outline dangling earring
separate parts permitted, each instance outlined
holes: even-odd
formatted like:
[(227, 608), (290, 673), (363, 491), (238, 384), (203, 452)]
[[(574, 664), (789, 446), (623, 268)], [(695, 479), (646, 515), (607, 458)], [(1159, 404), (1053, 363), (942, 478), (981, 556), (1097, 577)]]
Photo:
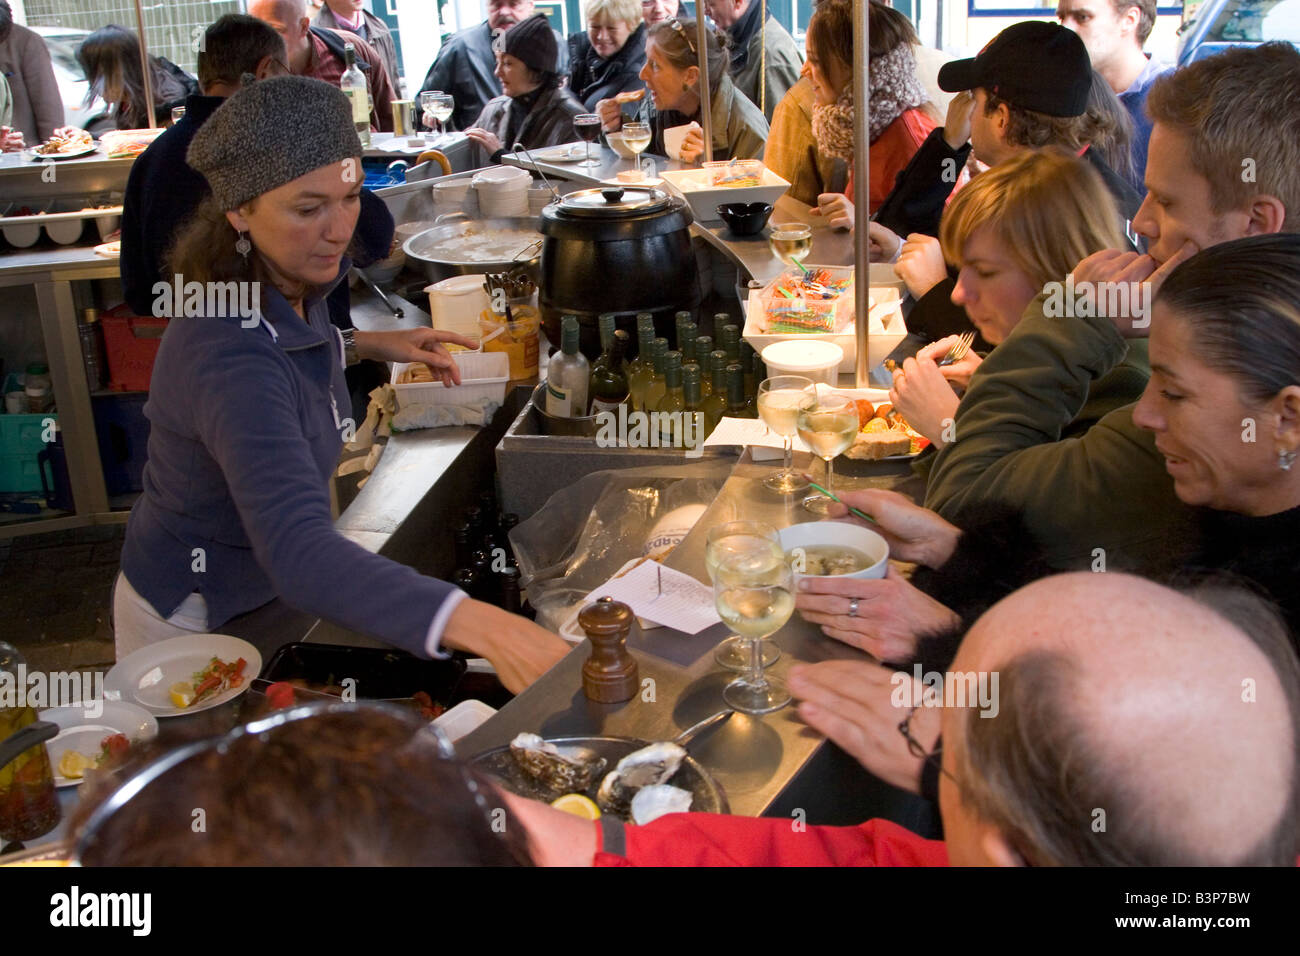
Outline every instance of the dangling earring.
[(234, 247), (236, 252), (243, 256), (246, 261), (251, 249), (251, 242), (248, 240), (244, 231), (239, 231), (239, 237), (236, 242)]
[(1297, 458), (1297, 451), (1293, 450), (1287, 451), (1279, 448), (1278, 455), (1278, 465), (1281, 470), (1285, 471), (1289, 471)]

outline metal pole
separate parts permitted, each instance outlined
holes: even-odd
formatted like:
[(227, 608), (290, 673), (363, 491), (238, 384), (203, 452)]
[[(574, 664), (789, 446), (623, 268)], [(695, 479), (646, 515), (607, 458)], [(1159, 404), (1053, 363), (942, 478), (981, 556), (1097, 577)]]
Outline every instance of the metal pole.
[(707, 54), (707, 31), (702, 1), (697, 0), (696, 6), (697, 46), (700, 99), (700, 116), (704, 145), (703, 162), (713, 162), (711, 128), (711, 109), (712, 101)]
[(869, 54), (868, 0), (853, 0), (853, 47), (855, 60), (852, 82), (854, 106), (854, 161), (853, 165), (855, 220), (855, 328), (856, 350), (855, 384), (860, 388), (869, 386), (869, 371), (885, 357), (874, 357), (870, 351), (871, 340), (868, 328), (870, 269), (867, 224), (869, 217), (869, 123), (868, 110), (870, 89), (868, 64)]
[(152, 84), (152, 73), (149, 66), (145, 28), (141, 0), (135, 0), (135, 7), (139, 38), (143, 84), (147, 114), (147, 129), (157, 129)]

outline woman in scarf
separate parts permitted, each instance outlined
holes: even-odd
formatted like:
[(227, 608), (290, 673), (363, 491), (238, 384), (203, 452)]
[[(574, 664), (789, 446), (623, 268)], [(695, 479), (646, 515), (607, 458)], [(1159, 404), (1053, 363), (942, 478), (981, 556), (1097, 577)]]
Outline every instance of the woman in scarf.
[(642, 21), (639, 0), (591, 0), (586, 5), (588, 31), (573, 34), (568, 38), (570, 71), (568, 88), (592, 111), (601, 99), (613, 97), (619, 93), (641, 89), (643, 84), (638, 74), (645, 62), (645, 25)]
[[(910, 22), (900, 13), (874, 0), (869, 9), (870, 50), (869, 63), (870, 212), (874, 212), (889, 194), (895, 179), (939, 120), (917, 75), (912, 46), (918, 41)], [(852, 168), (854, 145), (852, 6), (850, 0), (824, 0), (815, 9), (807, 30), (806, 47), (816, 99), (811, 126), (819, 153), (846, 160)], [(822, 193), (812, 213), (824, 216), (832, 227), (854, 229), (853, 180), (851, 172), (845, 193)]]

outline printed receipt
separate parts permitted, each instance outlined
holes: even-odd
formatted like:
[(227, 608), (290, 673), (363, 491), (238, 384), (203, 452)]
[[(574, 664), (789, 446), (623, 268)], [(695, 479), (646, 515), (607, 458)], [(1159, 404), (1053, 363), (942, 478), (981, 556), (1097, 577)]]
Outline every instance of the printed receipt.
[(587, 603), (607, 596), (627, 604), (638, 617), (689, 634), (696, 634), (720, 622), (714, 603), (712, 587), (686, 574), (663, 566), (648, 559), (621, 576), (613, 578), (587, 595)]

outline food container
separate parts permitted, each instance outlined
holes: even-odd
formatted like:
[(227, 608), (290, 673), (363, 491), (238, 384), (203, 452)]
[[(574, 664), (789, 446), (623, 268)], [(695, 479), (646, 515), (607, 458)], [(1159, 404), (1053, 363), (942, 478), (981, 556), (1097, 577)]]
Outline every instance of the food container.
[(400, 377), (412, 363), (394, 363), (390, 381), (396, 393), (396, 404), (399, 409), (412, 404), (435, 405), (462, 404), (486, 399), (500, 404), (504, 402), (506, 386), (509, 379), (509, 360), (506, 352), (465, 352), (455, 352), (454, 357), (461, 371), (462, 385), (448, 387), (439, 382), (400, 383)]
[[(440, 217), (437, 225), (406, 240), (403, 245), (409, 264), (423, 272), (432, 284), (457, 275), (505, 272), (520, 264), (526, 265), (528, 274), (537, 280), (540, 255), (535, 253), (531, 258), (520, 260), (513, 257), (523, 252), (530, 241), (540, 240), (542, 236), (537, 230), (537, 221), (532, 218), (491, 218), (471, 220), (459, 213), (453, 216)], [(493, 230), (503, 233), (518, 233), (510, 241), (486, 253), (461, 240), (469, 240)]]
[(764, 166), (762, 161), (754, 159), (740, 159), (742, 160), (707, 162), (703, 164), (703, 169), (708, 172), (711, 185), (715, 187), (726, 187), (730, 189), (749, 188), (761, 185)]
[(453, 276), (428, 286), (424, 290), (428, 295), (430, 313), (433, 329), (454, 332), (476, 340), (480, 337), (479, 315), (490, 306), (481, 276), (476, 275)]
[(746, 186), (716, 185), (714, 181), (715, 172), (711, 163), (709, 168), (665, 171), (660, 174), (669, 187), (689, 204), (696, 219), (700, 221), (721, 221), (717, 209), (720, 204), (762, 202), (774, 205), (789, 188), (790, 184), (758, 161), (748, 161), (759, 164), (758, 185)]
[(549, 341), (559, 342), (561, 317), (569, 313), (579, 318), (581, 351), (590, 359), (600, 355), (598, 315), (611, 312), (617, 316), (617, 326), (630, 333), (635, 358), (635, 314), (646, 311), (654, 317), (657, 334), (674, 339), (674, 314), (681, 310), (698, 312), (702, 294), (689, 228), (693, 218), (685, 202), (654, 186), (605, 186), (574, 191), (543, 209), (540, 228), (545, 237), (541, 261), (541, 314)]
[(798, 375), (833, 386), (837, 384), (839, 368), (844, 356), (844, 351), (839, 345), (825, 341), (811, 341), (802, 338), (774, 343), (764, 348), (760, 354), (770, 376), (785, 374)]
[(788, 555), (796, 548), (829, 547), (852, 548), (865, 554), (869, 561), (868, 566), (857, 571), (839, 575), (809, 575), (796, 570), (794, 576), (797, 582), (802, 577), (871, 579), (885, 577), (887, 571), (889, 551), (887, 542), (880, 534), (856, 524), (845, 521), (809, 521), (786, 527), (779, 532), (782, 550)]
[(541, 324), (536, 290), (531, 295), (509, 299), (510, 319), (489, 307), (480, 312), (479, 325), (483, 352), (505, 354), (509, 361), (509, 378), (515, 381), (536, 378), (539, 367), (539, 332)]

